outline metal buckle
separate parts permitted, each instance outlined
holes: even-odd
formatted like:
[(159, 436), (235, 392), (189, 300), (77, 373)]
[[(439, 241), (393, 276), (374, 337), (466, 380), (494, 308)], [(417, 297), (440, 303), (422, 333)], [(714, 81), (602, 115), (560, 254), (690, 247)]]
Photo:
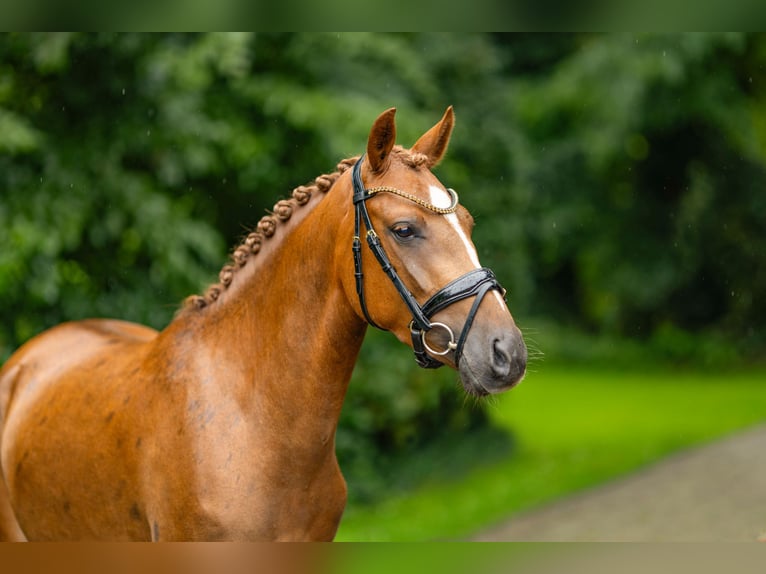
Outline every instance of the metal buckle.
[(437, 322), (432, 322), (431, 325), (432, 329), (436, 327), (440, 327), (448, 333), (450, 340), (447, 344), (447, 349), (443, 351), (438, 351), (432, 348), (426, 341), (426, 336), (429, 331), (421, 331), (421, 340), (425, 349), (432, 355), (437, 356), (443, 356), (457, 349), (457, 344), (455, 340), (454, 334), (450, 327), (443, 323)]

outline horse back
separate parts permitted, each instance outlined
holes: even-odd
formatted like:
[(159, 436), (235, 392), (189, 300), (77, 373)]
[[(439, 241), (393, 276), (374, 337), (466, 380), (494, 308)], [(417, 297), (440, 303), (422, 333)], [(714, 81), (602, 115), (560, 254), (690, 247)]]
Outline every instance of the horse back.
[(89, 367), (108, 366), (110, 355), (121, 353), (128, 349), (135, 349), (157, 337), (157, 331), (141, 325), (124, 321), (104, 319), (90, 319), (61, 324), (46, 331), (28, 341), (13, 354), (0, 370), (0, 424), (4, 424), (7, 419), (15, 397), (20, 397), (35, 389), (51, 384), (75, 370)]

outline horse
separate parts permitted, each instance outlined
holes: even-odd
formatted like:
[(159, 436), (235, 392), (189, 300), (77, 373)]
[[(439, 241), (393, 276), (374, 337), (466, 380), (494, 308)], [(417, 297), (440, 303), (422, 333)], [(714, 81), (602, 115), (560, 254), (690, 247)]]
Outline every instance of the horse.
[(412, 349), (419, 364), (430, 369), (444, 365), (456, 370), (467, 394), (483, 396), (513, 388), (525, 375), (527, 349), (506, 303), (505, 292), (490, 269), (481, 267), (471, 236), (474, 221), (453, 190), (444, 187), (431, 171), (444, 156), (453, 130), (455, 116), (451, 105), (438, 123), (421, 135), (409, 150), (396, 143), (395, 107), (384, 112), (372, 123), (364, 155), (340, 161), (336, 171), (294, 189), (291, 198), (280, 200), (232, 252), (217, 281), (204, 294), (189, 296), (163, 331), (111, 318), (62, 322), (21, 345), (0, 370), (0, 537), (7, 540), (57, 540), (162, 541), (185, 540), (329, 541), (334, 538), (346, 504), (347, 488), (335, 454), (335, 433), (348, 384), (368, 325), (389, 331)]

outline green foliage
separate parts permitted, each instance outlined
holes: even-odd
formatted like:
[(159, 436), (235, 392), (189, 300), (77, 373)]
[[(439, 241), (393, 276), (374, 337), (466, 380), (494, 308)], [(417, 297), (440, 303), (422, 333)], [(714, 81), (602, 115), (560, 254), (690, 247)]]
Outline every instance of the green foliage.
[(757, 294), (766, 287), (761, 255), (766, 252), (766, 197), (762, 192), (765, 174), (763, 115), (766, 92), (758, 80), (765, 53), (763, 38), (736, 35), (618, 36), (583, 37), (579, 47), (560, 61), (550, 73), (520, 85), (514, 110), (526, 139), (520, 153), (519, 193), (527, 196), (529, 249), (539, 256), (531, 270), (541, 314), (562, 316), (582, 325), (615, 334), (647, 338), (666, 325), (689, 332), (712, 329), (750, 349), (762, 347), (766, 307)]
[[(0, 297), (3, 328), (0, 332), (0, 349), (5, 356), (16, 345), (45, 328), (61, 321), (89, 316), (117, 316), (161, 327), (168, 321), (181, 294), (199, 288), (219, 262), (223, 251), (221, 239), (211, 226), (196, 218), (194, 195), (185, 192), (195, 184), (193, 169), (198, 162), (198, 148), (207, 150), (200, 138), (184, 137), (184, 123), (173, 126), (164, 110), (186, 97), (184, 91), (161, 101), (152, 92), (157, 87), (141, 79), (141, 66), (155, 41), (152, 37), (55, 35), (10, 35), (0, 41), (0, 121), (14, 128), (0, 137), (0, 190)], [(166, 176), (175, 165), (176, 179)]]

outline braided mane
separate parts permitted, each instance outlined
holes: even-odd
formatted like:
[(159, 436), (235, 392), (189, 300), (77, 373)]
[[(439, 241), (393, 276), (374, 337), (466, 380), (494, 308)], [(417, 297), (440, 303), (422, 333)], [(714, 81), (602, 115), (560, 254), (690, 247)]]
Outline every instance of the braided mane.
[[(353, 166), (359, 158), (358, 156), (342, 160), (336, 167), (337, 171), (316, 177), (312, 183), (294, 188), (290, 198), (278, 201), (270, 213), (261, 218), (255, 229), (246, 236), (243, 242), (234, 249), (227, 264), (223, 266), (219, 274), (219, 282), (210, 286), (203, 295), (192, 295), (186, 298), (180, 310), (200, 310), (213, 304), (231, 284), (236, 273), (245, 266), (250, 257), (259, 253), (262, 243), (273, 236), (279, 224), (286, 222), (291, 218), (294, 209), (306, 205), (316, 191), (326, 193), (343, 173)], [(408, 167), (419, 169), (428, 165), (428, 157), (422, 154), (412, 153), (396, 145), (392, 152)]]
[(214, 303), (231, 284), (236, 273), (245, 266), (250, 257), (259, 254), (263, 242), (273, 236), (279, 224), (288, 221), (291, 217), (294, 209), (301, 207), (307, 204), (315, 192), (326, 193), (343, 173), (354, 165), (358, 158), (354, 157), (343, 160), (336, 167), (337, 171), (330, 174), (324, 174), (319, 176), (311, 183), (297, 187), (292, 191), (291, 198), (278, 201), (273, 207), (273, 211), (261, 218), (255, 229), (246, 236), (243, 242), (234, 249), (227, 264), (223, 266), (219, 274), (219, 282), (210, 286), (203, 295), (191, 295), (185, 299), (181, 310), (200, 310)]

